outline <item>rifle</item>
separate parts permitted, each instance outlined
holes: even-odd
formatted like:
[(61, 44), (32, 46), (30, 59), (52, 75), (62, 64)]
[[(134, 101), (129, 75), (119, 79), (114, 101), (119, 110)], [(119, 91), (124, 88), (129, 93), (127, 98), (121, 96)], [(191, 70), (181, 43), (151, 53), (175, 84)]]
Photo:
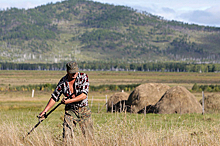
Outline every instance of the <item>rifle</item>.
[[(59, 107), (62, 103), (61, 102), (55, 106), (51, 111), (50, 109), (50, 112), (46, 114), (45, 112), (44, 117), (44, 119), (39, 119), (39, 122), (23, 137), (23, 139), (29, 135), (34, 129), (38, 127), (38, 125), (52, 113), (55, 109)], [(39, 118), (38, 115), (37, 117)]]

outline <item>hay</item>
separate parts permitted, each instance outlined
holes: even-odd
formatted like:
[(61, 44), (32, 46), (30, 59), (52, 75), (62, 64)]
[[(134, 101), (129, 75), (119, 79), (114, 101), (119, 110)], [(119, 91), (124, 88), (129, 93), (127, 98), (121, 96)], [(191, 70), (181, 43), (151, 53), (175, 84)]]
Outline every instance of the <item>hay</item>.
[(196, 100), (195, 96), (191, 93), (184, 87), (180, 86), (176, 86), (168, 90), (167, 91), (161, 98), (157, 104), (156, 102), (155, 108), (155, 112), (161, 114), (169, 114), (176, 113), (180, 114), (189, 113), (202, 113), (202, 107), (200, 103)]
[[(220, 110), (220, 95), (218, 94), (211, 94), (204, 98), (204, 107), (205, 113), (212, 113), (219, 112)], [(202, 99), (199, 101), (202, 106)]]
[[(123, 103), (128, 99), (129, 95), (128, 93), (124, 92), (117, 92), (115, 93), (108, 99), (107, 103), (108, 109), (107, 111), (110, 112), (112, 111), (112, 103), (113, 105), (113, 111), (117, 111), (119, 112), (121, 107), (121, 109), (125, 108), (123, 107)], [(121, 104), (120, 106), (120, 102), (121, 100)]]
[(166, 85), (159, 83), (145, 83), (147, 84), (143, 84), (135, 88), (133, 92), (130, 95), (127, 101), (126, 100), (126, 105), (128, 105), (128, 112), (138, 113), (139, 112), (145, 108), (147, 106), (155, 105), (166, 91), (170, 88), (168, 85)]

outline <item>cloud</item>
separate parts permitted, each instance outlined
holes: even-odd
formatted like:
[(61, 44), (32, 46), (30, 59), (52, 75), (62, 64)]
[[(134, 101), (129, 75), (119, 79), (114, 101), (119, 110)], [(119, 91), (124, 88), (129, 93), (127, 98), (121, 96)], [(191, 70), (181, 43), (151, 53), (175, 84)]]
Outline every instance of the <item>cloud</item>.
[(199, 24), (211, 26), (216, 26), (220, 27), (220, 18), (219, 14), (220, 12), (220, 8), (214, 7), (210, 7), (212, 8), (209, 8), (205, 10), (197, 10), (184, 13), (180, 14), (181, 15), (177, 16), (177, 19), (181, 19), (188, 22)]
[(172, 8), (162, 7), (161, 10), (166, 13), (175, 13), (175, 10), (171, 9)]
[(47, 4), (48, 3), (55, 3), (59, 1), (62, 1), (60, 0), (34, 0), (32, 1), (28, 0), (30, 1), (26, 0), (14, 0), (2, 1), (0, 0), (0, 9), (4, 9), (14, 7), (21, 9), (22, 8), (28, 9), (29, 8), (33, 8), (38, 6)]
[(220, 27), (220, 7), (219, 3), (216, 3), (216, 1), (211, 1), (207, 2), (206, 0), (196, 0), (198, 1), (187, 0), (183, 2), (169, 1), (169, 3), (164, 3), (164, 1), (156, 2), (151, 2), (145, 1), (141, 4), (142, 3), (137, 3), (138, 1), (140, 2), (140, 0), (136, 0), (136, 3), (134, 2), (133, 4), (129, 3), (129, 0), (127, 0), (127, 5), (132, 7), (140, 11), (146, 11), (154, 15), (160, 16), (164, 18), (164, 19), (171, 20), (181, 21), (187, 23), (192, 23), (200, 25)]
[(197, 11), (194, 11), (186, 13), (181, 14), (180, 17), (187, 20), (192, 21), (201, 22), (205, 21), (203, 20), (206, 19), (212, 16), (212, 14), (208, 12), (199, 10), (195, 10)]
[(132, 7), (141, 11), (146, 11), (154, 15), (160, 16), (164, 18), (164, 19), (171, 20), (181, 21), (182, 22), (192, 24), (192, 23), (200, 25), (211, 26), (220, 27), (220, 6), (214, 6), (206, 8), (202, 8), (194, 9), (194, 10), (189, 8), (183, 7), (179, 9), (175, 9), (167, 7), (160, 7), (157, 5), (148, 5), (147, 7), (138, 5)]
[(220, 5), (217, 5), (213, 6), (207, 9), (207, 11), (212, 13), (219, 14), (220, 10)]

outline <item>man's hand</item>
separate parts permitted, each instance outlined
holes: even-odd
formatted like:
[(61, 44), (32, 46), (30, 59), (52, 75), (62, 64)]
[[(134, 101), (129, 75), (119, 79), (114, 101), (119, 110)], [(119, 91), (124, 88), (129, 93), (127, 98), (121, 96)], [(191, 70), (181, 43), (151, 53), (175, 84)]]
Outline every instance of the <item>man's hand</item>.
[[(61, 103), (64, 104), (68, 104), (74, 102), (76, 102), (72, 100), (76, 98), (75, 94), (71, 94), (70, 96), (65, 98), (65, 96), (61, 101)], [(70, 100), (70, 98), (71, 98), (71, 99)]]
[(45, 118), (46, 112), (41, 112), (37, 117), (39, 121), (43, 121)]
[(62, 104), (67, 104), (67, 101), (66, 103), (67, 99), (64, 97), (61, 101)]

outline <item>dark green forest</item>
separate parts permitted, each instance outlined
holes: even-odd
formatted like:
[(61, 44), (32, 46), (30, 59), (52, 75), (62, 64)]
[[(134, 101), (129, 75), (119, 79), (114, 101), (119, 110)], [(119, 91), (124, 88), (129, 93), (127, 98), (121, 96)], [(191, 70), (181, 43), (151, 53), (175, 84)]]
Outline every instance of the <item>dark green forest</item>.
[(219, 92), (220, 90), (220, 85), (198, 85), (196, 82), (193, 86), (191, 91), (196, 92), (206, 91), (209, 92)]
[[(9, 88), (4, 90), (17, 91), (32, 91), (34, 88), (34, 90), (43, 91), (54, 91), (55, 87), (56, 89), (57, 84), (53, 84), (47, 83), (48, 84), (32, 85), (24, 85), (12, 87), (9, 86)], [(102, 85), (96, 86), (90, 85), (90, 91), (107, 91), (105, 90), (114, 91), (120, 91), (124, 90), (125, 92), (127, 91), (131, 91), (135, 89), (136, 87), (140, 85), (141, 84), (130, 84), (124, 85), (124, 84), (122, 85)], [(204, 91), (211, 92), (219, 92), (220, 90), (220, 85), (212, 85), (214, 84), (208, 85), (199, 85), (196, 83), (195, 83), (192, 88), (193, 89), (188, 89), (192, 92), (200, 92)], [(3, 90), (5, 89), (0, 89)]]
[(163, 17), (153, 15), (147, 12), (140, 12), (132, 8), (124, 6), (119, 6), (107, 4), (86, 0), (63, 0), (65, 1), (54, 3), (49, 3), (30, 9), (26, 9), (10, 8), (0, 11), (0, 62), (40, 63), (62, 63), (68, 60), (74, 60), (80, 62), (98, 62), (106, 62), (119, 61), (124, 63), (135, 62), (141, 63), (146, 62), (169, 61), (202, 62), (219, 62), (220, 58), (220, 27), (201, 26), (196, 24), (189, 24), (173, 20), (173, 21), (164, 20)]
[[(176, 63), (172, 62), (168, 62), (164, 63), (165, 62), (152, 63), (154, 62), (139, 64), (141, 63), (121, 63), (117, 62), (113, 63), (99, 62), (82, 62), (78, 65), (81, 71), (143, 71), (164, 72), (201, 72), (199, 73), (206, 72), (219, 72), (220, 70), (220, 64), (206, 64), (180, 63), (176, 62)], [(65, 64), (63, 63), (55, 63), (51, 64), (47, 63), (48, 64), (44, 63), (37, 64), (37, 63), (33, 64), (27, 63), (0, 63), (0, 70), (66, 70)]]
[[(10, 87), (7, 89), (4, 90), (17, 91), (32, 91), (33, 89), (39, 91), (54, 91), (57, 85), (58, 84), (52, 84), (46, 83), (48, 84), (32, 85), (24, 85), (20, 86)], [(104, 91), (108, 90), (113, 91), (122, 91), (122, 90), (126, 91), (130, 91), (135, 90), (133, 89), (141, 84), (129, 84), (127, 85), (102, 85), (96, 86), (90, 85), (90, 91)], [(5, 89), (1, 89), (1, 91), (3, 90)]]
[[(124, 90), (125, 92), (127, 91), (131, 91), (135, 89), (136, 87), (140, 85), (141, 84), (128, 84), (126, 85), (102, 85), (96, 86), (90, 85), (90, 91), (107, 91), (105, 90), (114, 91), (120, 91)], [(24, 85), (20, 86), (10, 87), (7, 89), (4, 90), (17, 91), (32, 91), (33, 89), (39, 91), (54, 91), (55, 87), (56, 89), (57, 84), (52, 84), (46, 83), (48, 84), (32, 85)], [(220, 85), (198, 85), (196, 82), (190, 90), (192, 92), (200, 92), (204, 91), (211, 92), (219, 92), (220, 90)]]

